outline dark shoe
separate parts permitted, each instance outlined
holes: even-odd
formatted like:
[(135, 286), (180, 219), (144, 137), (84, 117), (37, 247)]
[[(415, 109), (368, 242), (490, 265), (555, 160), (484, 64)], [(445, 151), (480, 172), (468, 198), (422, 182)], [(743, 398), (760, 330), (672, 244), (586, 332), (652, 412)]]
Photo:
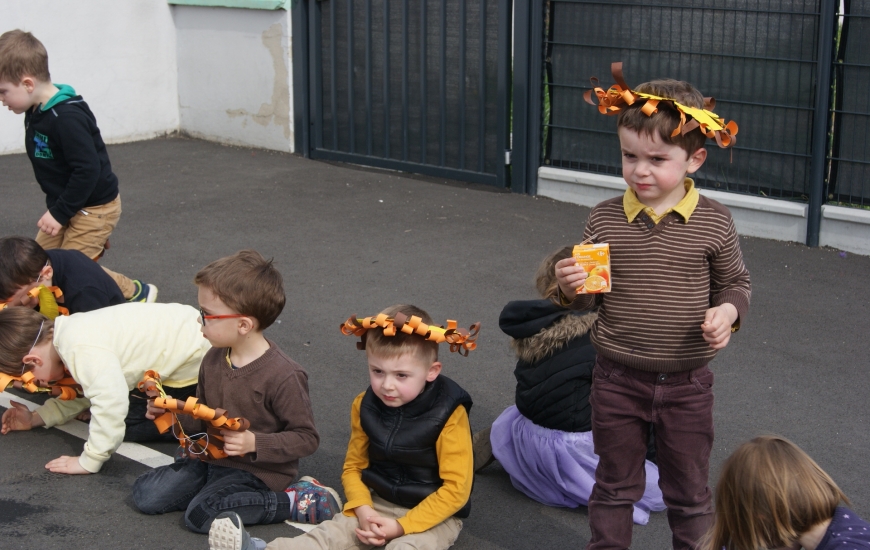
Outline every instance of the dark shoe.
[(134, 295), (127, 299), (128, 302), (135, 302), (152, 303), (156, 302), (158, 291), (157, 286), (150, 284), (146, 284), (139, 280), (132, 280), (135, 287)]
[(331, 488), (324, 486), (314, 479), (308, 476), (304, 476), (298, 481), (290, 485), (285, 491), (296, 495), (291, 495), (291, 499), (295, 499), (289, 521), (298, 523), (317, 524), (330, 519), (341, 512), (342, 505), (341, 500), (337, 492)]
[(472, 440), (473, 452), (474, 472), (476, 473), (492, 463), (495, 459), (492, 450), (490, 438), (491, 427), (489, 427), (473, 435)]
[(240, 517), (237, 513), (229, 511), (220, 513), (212, 523), (209, 532), (209, 544), (210, 550), (264, 550), (267, 544), (261, 539), (250, 537), (244, 527)]

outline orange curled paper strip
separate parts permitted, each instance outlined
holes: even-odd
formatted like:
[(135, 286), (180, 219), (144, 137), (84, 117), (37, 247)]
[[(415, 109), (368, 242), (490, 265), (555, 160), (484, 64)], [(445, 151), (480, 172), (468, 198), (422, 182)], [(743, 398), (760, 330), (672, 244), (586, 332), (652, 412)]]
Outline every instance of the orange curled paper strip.
[(476, 339), (480, 329), (480, 323), (475, 323), (467, 329), (457, 327), (456, 320), (448, 320), (446, 327), (425, 324), (419, 316), (408, 317), (400, 312), (392, 319), (383, 313), (375, 317), (358, 318), (355, 314), (348, 318), (339, 328), (343, 334), (361, 337), (361, 341), (357, 343), (357, 349), (364, 350), (365, 346), (364, 336), (368, 329), (382, 328), (385, 336), (393, 336), (399, 331), (406, 334), (415, 334), (435, 343), (448, 342), (451, 352), (457, 352), (463, 356), (467, 356), (470, 351), (476, 349)]
[(82, 395), (82, 388), (73, 378), (67, 377), (47, 385), (39, 385), (35, 380), (34, 375), (30, 372), (26, 372), (20, 376), (4, 374), (0, 374), (0, 392), (11, 387), (33, 393), (47, 393), (53, 397), (64, 401), (76, 399)]
[[(154, 398), (154, 406), (167, 410), (164, 414), (158, 417), (154, 421), (160, 433), (165, 433), (171, 428), (178, 439), (181, 447), (193, 454), (199, 455), (203, 454), (212, 459), (219, 459), (228, 456), (223, 450), (223, 439), (220, 435), (220, 430), (243, 431), (250, 429), (250, 423), (247, 419), (239, 417), (235, 418), (227, 416), (227, 411), (219, 408), (213, 409), (199, 402), (196, 397), (189, 397), (184, 402), (170, 397), (165, 397), (160, 380), (159, 374), (154, 371), (147, 371), (137, 386), (139, 390)], [(204, 441), (193, 441), (185, 435), (176, 415), (184, 414), (209, 423), (208, 436)]]
[[(585, 92), (583, 97), (588, 104), (597, 105), (592, 99), (593, 92), (598, 100), (597, 106), (600, 113), (607, 115), (616, 115), (626, 107), (640, 101), (646, 102), (641, 108), (644, 114), (651, 116), (659, 111), (659, 105), (662, 101), (671, 103), (680, 114), (680, 121), (670, 136), (675, 137), (697, 129), (709, 138), (714, 139), (720, 148), (734, 147), (739, 126), (733, 121), (726, 122), (711, 110), (715, 107), (715, 98), (704, 98), (705, 104), (703, 109), (684, 105), (672, 98), (661, 97), (632, 90), (623, 79), (622, 62), (616, 62), (611, 65), (612, 76), (617, 83), (605, 90), (598, 85), (599, 81), (596, 77), (590, 78), (594, 88)], [(691, 119), (687, 123), (687, 116)]]

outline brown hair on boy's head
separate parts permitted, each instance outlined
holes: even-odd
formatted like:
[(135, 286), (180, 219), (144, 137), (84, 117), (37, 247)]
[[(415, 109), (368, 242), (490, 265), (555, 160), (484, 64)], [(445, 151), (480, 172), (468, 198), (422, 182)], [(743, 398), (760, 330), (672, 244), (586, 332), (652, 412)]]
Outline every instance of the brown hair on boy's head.
[(262, 331), (269, 327), (277, 318), (284, 308), (286, 299), (284, 291), (282, 276), (274, 266), (272, 260), (267, 260), (260, 254), (254, 250), (247, 249), (217, 260), (207, 265), (196, 274), (194, 282), (197, 286), (208, 289), (228, 307), (241, 314), (255, 318), (259, 322), (256, 330)]
[(20, 288), (36, 281), (40, 273), (49, 260), (47, 253), (36, 241), (30, 238), (17, 236), (0, 238), (0, 301), (9, 300)]
[(708, 535), (703, 548), (708, 550), (788, 547), (814, 526), (831, 518), (840, 502), (850, 502), (828, 474), (799, 447), (783, 437), (770, 435), (758, 437), (740, 446), (725, 462), (716, 489), (714, 525)]
[[(363, 337), (366, 351), (376, 356), (390, 359), (409, 354), (413, 354), (423, 362), (429, 364), (436, 362), (438, 358), (438, 344), (415, 334), (406, 334), (398, 330), (394, 336), (385, 336), (381, 327), (367, 330)], [(402, 313), (409, 318), (416, 316), (421, 318), (423, 323), (430, 325), (434, 323), (427, 312), (413, 305), (398, 304), (387, 308), (380, 312), (393, 319), (397, 313)]]
[(41, 344), (53, 336), (53, 322), (38, 312), (30, 308), (20, 307), (12, 307), (0, 311), (0, 372), (17, 376), (21, 374), (23, 365), (22, 360), (34, 346)]
[(0, 34), (0, 80), (18, 84), (26, 77), (31, 77), (42, 82), (51, 82), (48, 64), (48, 54), (43, 44), (30, 33), (17, 29)]
[(535, 278), (536, 287), (542, 298), (548, 299), (557, 304), (560, 303), (558, 282), (555, 275), (555, 266), (557, 262), (573, 256), (573, 246), (567, 246), (550, 254), (540, 265), (537, 271)]
[[(643, 135), (653, 137), (658, 136), (663, 142), (681, 147), (690, 156), (705, 145), (706, 137), (698, 128), (686, 133), (671, 137), (672, 132), (680, 124), (680, 112), (669, 102), (661, 100), (658, 104), (658, 111), (649, 117), (640, 110), (647, 103), (642, 99), (620, 111), (616, 127), (629, 129)], [(669, 79), (661, 79), (644, 83), (634, 88), (634, 91), (672, 99), (686, 106), (704, 109), (704, 96), (688, 82)]]

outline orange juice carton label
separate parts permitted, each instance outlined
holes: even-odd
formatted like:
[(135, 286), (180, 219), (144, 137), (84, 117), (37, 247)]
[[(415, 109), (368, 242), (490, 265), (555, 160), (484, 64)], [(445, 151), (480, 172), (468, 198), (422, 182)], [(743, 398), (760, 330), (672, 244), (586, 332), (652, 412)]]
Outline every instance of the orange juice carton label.
[(605, 293), (611, 291), (611, 272), (609, 244), (605, 243), (587, 244), (576, 245), (573, 249), (573, 256), (577, 262), (587, 272), (587, 277), (583, 285), (577, 288), (577, 294), (588, 294)]

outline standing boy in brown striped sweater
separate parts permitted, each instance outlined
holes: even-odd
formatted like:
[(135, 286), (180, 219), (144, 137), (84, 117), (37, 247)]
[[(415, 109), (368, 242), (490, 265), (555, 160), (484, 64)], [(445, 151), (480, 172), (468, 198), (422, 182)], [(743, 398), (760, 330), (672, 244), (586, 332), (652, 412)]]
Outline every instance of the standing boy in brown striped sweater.
[[(713, 374), (707, 367), (719, 349), (724, 348), (748, 311), (751, 290), (749, 274), (743, 262), (734, 224), (726, 207), (699, 194), (688, 174), (696, 172), (706, 160), (705, 135), (692, 119), (680, 118), (683, 106), (704, 109), (704, 97), (687, 82), (658, 79), (629, 90), (635, 102), (619, 107), (618, 126), (624, 178), (629, 187), (624, 196), (599, 203), (591, 212), (583, 238), (611, 245), (612, 292), (606, 294), (576, 295), (587, 274), (571, 257), (556, 264), (556, 274), (564, 304), (578, 310), (600, 306), (598, 319), (592, 330), (592, 340), (598, 353), (591, 393), (593, 439), (600, 460), (589, 504), (589, 520), (592, 536), (587, 549), (627, 549), (632, 542), (632, 506), (644, 494), (644, 459), (650, 424), (655, 428), (660, 480), (675, 549), (694, 549), (712, 522), (712, 502), (708, 480), (709, 458), (713, 440)], [(730, 145), (732, 127), (717, 136), (720, 146)], [(615, 96), (610, 90), (602, 96), (602, 105)], [(627, 90), (619, 73), (616, 80)]]

